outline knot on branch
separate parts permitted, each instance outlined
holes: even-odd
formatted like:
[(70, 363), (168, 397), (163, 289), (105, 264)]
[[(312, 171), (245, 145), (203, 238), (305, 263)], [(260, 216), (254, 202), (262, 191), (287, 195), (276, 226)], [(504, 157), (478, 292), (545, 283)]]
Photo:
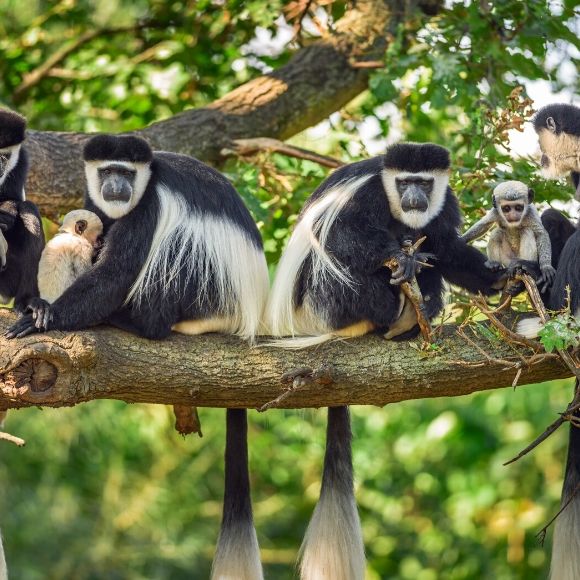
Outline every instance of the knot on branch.
[(54, 365), (43, 359), (29, 359), (19, 364), (19, 365), (0, 376), (0, 388), (7, 396), (33, 400), (37, 398), (44, 399), (48, 391), (51, 391), (56, 384), (58, 376), (58, 370)]

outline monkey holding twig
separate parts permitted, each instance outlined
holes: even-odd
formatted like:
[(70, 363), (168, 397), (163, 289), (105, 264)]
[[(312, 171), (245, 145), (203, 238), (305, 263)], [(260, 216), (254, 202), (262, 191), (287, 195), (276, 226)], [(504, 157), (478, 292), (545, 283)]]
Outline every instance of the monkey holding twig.
[(509, 273), (521, 265), (535, 271), (539, 288), (544, 292), (553, 282), (556, 272), (551, 263), (551, 244), (549, 236), (541, 221), (538, 212), (533, 204), (534, 191), (520, 181), (507, 181), (496, 186), (492, 194), (493, 208), (487, 214), (463, 234), (462, 239), (468, 243), (481, 237), (493, 226), (497, 226), (490, 238), (487, 247), (488, 262), (486, 264), (489, 268), (496, 269), (507, 268)]

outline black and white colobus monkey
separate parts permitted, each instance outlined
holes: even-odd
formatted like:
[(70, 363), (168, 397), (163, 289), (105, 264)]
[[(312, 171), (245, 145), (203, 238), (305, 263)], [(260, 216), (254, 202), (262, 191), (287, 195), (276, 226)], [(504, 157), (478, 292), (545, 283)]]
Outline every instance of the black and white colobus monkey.
[(28, 170), (28, 159), (26, 150), (23, 144), (25, 138), (26, 120), (15, 112), (0, 109), (0, 303), (6, 303), (14, 298), (14, 308), (20, 312), (24, 312), (30, 299), (38, 296), (37, 279), (38, 264), (44, 243), (44, 237), (40, 215), (35, 205), (25, 200), (24, 186)]
[[(570, 174), (576, 190), (575, 196), (580, 202), (580, 108), (565, 104), (553, 104), (540, 109), (533, 120), (542, 153), (541, 164), (542, 174), (547, 178), (558, 178)], [(571, 311), (580, 321), (580, 219), (575, 229), (569, 220), (555, 210), (549, 209), (541, 217), (551, 239), (553, 252), (552, 261), (556, 269), (556, 276), (547, 300), (547, 307), (557, 310), (565, 306), (568, 288), (570, 287)], [(575, 580), (580, 578), (580, 496), (576, 495), (556, 520), (550, 574), (551, 580)], [(580, 484), (580, 429), (571, 422), (568, 452), (561, 502), (565, 505)], [(535, 337), (541, 327), (539, 319), (528, 319), (518, 324), (518, 332), (529, 337)], [(576, 392), (580, 387), (578, 379), (575, 384)], [(576, 418), (580, 418), (580, 411), (575, 411)]]
[[(337, 170), (314, 192), (305, 205), (279, 265), (267, 309), (267, 324), (273, 336), (291, 338), (274, 342), (280, 346), (299, 348), (321, 343), (336, 337), (360, 336), (372, 331), (387, 332), (387, 338), (415, 336), (418, 332), (414, 309), (406, 307), (405, 299), (398, 285), (416, 275), (424, 297), (428, 318), (436, 316), (443, 307), (443, 278), (474, 292), (493, 293), (503, 274), (485, 267), (486, 257), (461, 239), (459, 233), (461, 218), (457, 200), (448, 185), (450, 162), (448, 149), (432, 144), (400, 143), (388, 148), (385, 155), (348, 165)], [(364, 577), (365, 561), (361, 530), (353, 490), (349, 416), (347, 407), (329, 408), (326, 451), (321, 496), (307, 531), (301, 554), (301, 575), (303, 580), (360, 580)], [(427, 235), (421, 250), (434, 256), (433, 267), (419, 271), (417, 255), (410, 256), (401, 250), (404, 242), (416, 240)], [(393, 273), (383, 265), (393, 256), (401, 267)]]
[[(167, 337), (172, 330), (193, 335), (209, 332), (226, 332), (252, 341), (257, 334), (268, 290), (268, 275), (260, 235), (250, 214), (232, 185), (220, 173), (191, 157), (164, 152), (152, 152), (147, 142), (138, 137), (100, 135), (89, 140), (83, 150), (88, 188), (85, 206), (100, 217), (104, 225), (104, 243), (95, 265), (81, 276), (50, 307), (40, 330), (75, 330), (106, 322), (141, 336), (156, 339)], [(227, 458), (233, 455), (235, 460), (226, 466), (225, 510), (213, 570), (213, 579), (255, 580), (262, 577), (259, 554), (250, 505), (249, 485), (237, 488), (238, 481), (249, 478), (245, 434), (246, 410), (227, 410)], [(7, 337), (23, 336), (35, 330), (35, 320), (27, 314), (9, 330)]]
[(506, 181), (495, 186), (492, 196), (492, 209), (487, 214), (464, 233), (462, 237), (468, 243), (484, 235), (491, 227), (498, 226), (491, 235), (487, 245), (488, 267), (512, 267), (523, 261), (529, 262), (532, 268), (540, 270), (537, 283), (543, 290), (552, 284), (556, 272), (551, 262), (551, 242), (548, 234), (533, 203), (534, 193), (527, 185), (519, 181)]

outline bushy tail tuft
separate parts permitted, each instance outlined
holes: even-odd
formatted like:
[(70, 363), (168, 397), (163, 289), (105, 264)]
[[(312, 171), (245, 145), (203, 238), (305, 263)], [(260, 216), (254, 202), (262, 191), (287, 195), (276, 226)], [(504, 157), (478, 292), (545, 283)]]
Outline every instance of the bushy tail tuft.
[(527, 338), (532, 339), (537, 338), (539, 334), (543, 327), (543, 325), (540, 318), (536, 317), (531, 318), (527, 318), (522, 320), (517, 323), (516, 330), (517, 334), (519, 334)]
[(223, 517), (212, 569), (211, 580), (263, 580), (263, 575), (258, 542), (253, 520), (250, 491), (247, 439), (247, 411), (243, 409), (228, 409), (225, 460), (225, 484)]
[(322, 485), (320, 497), (308, 527), (300, 552), (300, 572), (301, 580), (363, 580), (365, 571), (365, 557), (361, 526), (354, 496), (350, 421), (348, 407), (335, 407), (328, 410), (327, 440)]

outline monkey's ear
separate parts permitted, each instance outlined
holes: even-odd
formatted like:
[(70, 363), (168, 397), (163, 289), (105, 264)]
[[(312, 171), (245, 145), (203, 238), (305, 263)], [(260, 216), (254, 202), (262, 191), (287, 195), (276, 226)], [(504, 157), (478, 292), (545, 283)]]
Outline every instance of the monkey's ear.
[(546, 120), (546, 126), (552, 133), (556, 133), (556, 125), (555, 121), (553, 117), (548, 117)]
[(495, 194), (492, 194), (492, 204), (494, 209), (497, 209), (497, 203), (496, 199)]
[(75, 233), (81, 236), (86, 229), (88, 225), (87, 221), (85, 220), (78, 220), (75, 224)]
[(534, 201), (535, 195), (534, 189), (528, 188), (528, 203), (530, 203), (530, 204)]

